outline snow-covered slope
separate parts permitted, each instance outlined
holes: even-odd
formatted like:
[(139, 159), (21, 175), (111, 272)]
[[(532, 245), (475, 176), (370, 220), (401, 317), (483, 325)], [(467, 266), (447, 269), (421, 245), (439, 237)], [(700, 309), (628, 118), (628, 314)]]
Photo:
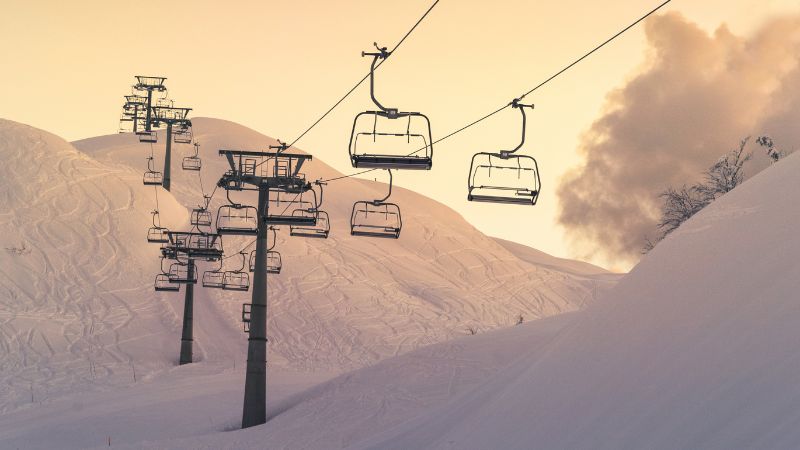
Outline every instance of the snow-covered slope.
[[(158, 246), (144, 242), (157, 189), (140, 184), (148, 148), (130, 135), (115, 135), (78, 142), (79, 149), (48, 132), (0, 119), (0, 180), (0, 374), (0, 411), (35, 405), (88, 389), (112, 389), (173, 371), (178, 352), (183, 294), (153, 293), (152, 282), (159, 268)], [(579, 275), (526, 263), (474, 229), (449, 208), (401, 188), (396, 197), (404, 206), (406, 227), (400, 240), (392, 242), (350, 238), (345, 224), (354, 198), (375, 198), (382, 187), (369, 181), (349, 180), (328, 186), (325, 202), (333, 220), (333, 236), (327, 240), (290, 239), (283, 229), (278, 244), (284, 256), (284, 273), (270, 279), (270, 370), (316, 371), (328, 374), (364, 366), (393, 355), (464, 334), (467, 325), (483, 330), (512, 324), (521, 313), (527, 321), (578, 308), (611, 283), (605, 276)], [(241, 331), (240, 308), (250, 295), (198, 289), (195, 304), (195, 355), (211, 374), (243, 364), (247, 336)], [(207, 193), (226, 166), (217, 148), (262, 148), (275, 141), (243, 127), (221, 120), (197, 119), (195, 129), (203, 148), (203, 179)], [(158, 189), (163, 224), (177, 230), (188, 225), (188, 207), (201, 202), (198, 174), (180, 171), (180, 157), (191, 153), (191, 145), (176, 145), (174, 195)], [(338, 174), (315, 160), (308, 176), (329, 177)], [(235, 251), (248, 243), (243, 239), (226, 241), (226, 249)], [(215, 206), (225, 197), (217, 194)]]
[[(574, 273), (566, 262), (561, 266), (529, 263), (478, 231), (450, 208), (409, 190), (396, 188), (391, 199), (403, 208), (403, 232), (399, 241), (349, 236), (349, 221), (353, 201), (385, 196), (386, 184), (350, 178), (330, 183), (325, 189), (323, 207), (331, 216), (332, 236), (326, 240), (289, 237), (287, 228), (280, 231), (277, 248), (283, 255), (284, 272), (268, 280), (271, 312), (269, 323), (271, 363), (275, 367), (309, 370), (355, 368), (425, 345), (465, 334), (467, 326), (483, 330), (512, 325), (521, 314), (527, 321), (577, 309), (614, 283), (617, 278), (598, 268), (595, 273)], [(276, 141), (239, 125), (222, 120), (199, 118), (193, 120), (195, 139), (201, 143), (202, 176), (206, 193), (212, 190), (214, 182), (227, 168), (227, 161), (217, 153), (218, 148), (265, 149)], [(149, 147), (130, 135), (111, 135), (75, 142), (77, 148), (108, 164), (127, 164), (142, 171)], [(198, 174), (175, 169), (172, 194), (184, 205), (198, 205), (202, 199)], [(230, 323), (238, 323), (242, 302), (249, 301), (249, 295), (214, 292), (202, 292), (225, 310)], [(303, 167), (308, 179), (331, 178), (342, 175), (317, 159)], [(225, 238), (226, 249), (235, 251), (253, 240)], [(177, 160), (192, 153), (191, 145), (176, 145)], [(239, 202), (254, 204), (254, 197), (237, 193), (232, 197)], [(213, 206), (224, 204), (225, 196), (218, 190)], [(163, 156), (163, 143), (153, 148), (157, 159)]]
[(582, 312), (572, 325), (541, 351), (536, 349), (486, 384), (445, 407), (432, 410), (395, 429), (386, 431), (358, 447), (391, 448), (583, 448), (590, 449), (651, 448), (797, 448), (800, 444), (800, 389), (797, 382), (800, 371), (800, 231), (800, 155), (789, 156), (712, 204), (669, 236), (601, 301)]
[(268, 448), (481, 449), (545, 449), (798, 448), (800, 444), (800, 391), (798, 387), (800, 327), (800, 238), (797, 227), (800, 220), (800, 154), (791, 156), (759, 174), (691, 219), (664, 241), (599, 302), (583, 311), (421, 349), (342, 376), (319, 386), (272, 410), (275, 416), (265, 425), (235, 432), (138, 443), (130, 448)]
[[(141, 185), (140, 174), (127, 168), (100, 163), (75, 150), (70, 144), (48, 133), (10, 121), (0, 120), (0, 233), (0, 410), (48, 398), (60, 387), (69, 386), (73, 392), (89, 386), (128, 384), (135, 369), (141, 376), (173, 366), (175, 358), (172, 352), (156, 352), (152, 349), (173, 349), (178, 322), (168, 305), (152, 295), (153, 261), (158, 252), (155, 248), (130, 244), (138, 241), (150, 223), (148, 191)], [(163, 195), (162, 207), (172, 219), (169, 225), (177, 226), (187, 220), (186, 210), (169, 195)]]

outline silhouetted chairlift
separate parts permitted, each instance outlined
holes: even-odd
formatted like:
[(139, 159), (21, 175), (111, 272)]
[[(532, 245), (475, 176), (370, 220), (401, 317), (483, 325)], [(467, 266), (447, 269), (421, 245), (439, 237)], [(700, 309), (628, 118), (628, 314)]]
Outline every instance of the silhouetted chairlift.
[(514, 150), (503, 150), (497, 153), (481, 152), (475, 154), (472, 158), (468, 183), (468, 201), (532, 205), (536, 204), (540, 191), (540, 179), (538, 165), (535, 159), (531, 156), (513, 154), (524, 145), (526, 133), (526, 121), (525, 108), (533, 108), (533, 105), (523, 105), (516, 98), (512, 103), (512, 107), (520, 110), (522, 117), (522, 136), (520, 144)]
[(225, 190), (230, 204), (219, 207), (216, 220), (217, 233), (224, 235), (257, 235), (258, 229), (258, 213), (257, 208), (235, 203), (229, 198), (230, 190)]
[(142, 143), (158, 143), (158, 138), (156, 130), (141, 130), (136, 133), (141, 144)]
[(280, 274), (282, 269), (282, 263), (281, 254), (276, 251), (272, 250), (267, 252), (267, 274)]
[(175, 292), (180, 290), (180, 284), (174, 282), (170, 280), (168, 272), (164, 271), (163, 265), (166, 258), (162, 257), (161, 260), (161, 269), (162, 273), (158, 274), (155, 279), (154, 286), (155, 291), (164, 292)]
[(160, 226), (160, 220), (159, 211), (155, 210), (151, 212), (152, 218), (152, 222), (153, 226), (148, 229), (147, 237), (147, 241), (151, 243), (158, 243), (163, 244), (169, 242), (168, 234), (169, 230), (167, 228)]
[(192, 284), (197, 283), (197, 271), (195, 266), (193, 264), (191, 271), (189, 265), (181, 262), (178, 262), (171, 264), (168, 276), (171, 283), (175, 283), (186, 284), (190, 283)]
[(206, 288), (213, 288), (222, 289), (224, 284), (224, 279), (225, 273), (222, 269), (222, 259), (220, 259), (219, 262), (220, 263), (218, 268), (214, 270), (210, 270), (204, 271), (202, 279), (202, 286)]
[(194, 154), (189, 156), (184, 157), (182, 161), (182, 169), (190, 171), (199, 171), (202, 166), (202, 162), (199, 156), (199, 143), (194, 143)]
[(208, 208), (210, 201), (210, 197), (204, 196), (204, 206), (200, 206), (192, 210), (190, 217), (190, 221), (191, 225), (198, 227), (211, 227), (213, 220), (211, 213)]
[(147, 170), (143, 176), (143, 184), (148, 185), (161, 186), (163, 182), (163, 177), (162, 173), (154, 170), (153, 166), (154, 160), (152, 156), (147, 156)]
[[(316, 192), (312, 189), (302, 191), (304, 192), (290, 193), (280, 189), (272, 190), (271, 188), (268, 200), (267, 215), (266, 219), (267, 223), (274, 225), (315, 226), (317, 221), (318, 213), (315, 209), (318, 202)], [(294, 210), (305, 210), (309, 214), (299, 215), (294, 215)]]
[(365, 111), (355, 116), (349, 144), (349, 152), (352, 166), (356, 168), (406, 169), (431, 170), (433, 153), (430, 121), (425, 115), (418, 112), (404, 112), (394, 108), (386, 108), (376, 99), (374, 89), (374, 72), (378, 61), (387, 58), (390, 54), (385, 47), (381, 48), (375, 45), (379, 52), (362, 52), (362, 56), (373, 56), (370, 74), (370, 95), (373, 102), (379, 109), (378, 111)]
[(327, 184), (318, 180), (313, 183), (320, 187), (320, 193), (318, 197), (318, 202), (312, 211), (301, 209), (295, 209), (292, 213), (293, 216), (305, 216), (310, 217), (315, 214), (316, 221), (315, 225), (290, 225), (290, 236), (312, 237), (319, 238), (328, 238), (330, 231), (330, 223), (328, 213), (320, 209), (323, 199), (323, 185)]
[[(278, 263), (277, 272), (271, 271), (269, 266), (274, 265), (274, 260), (271, 260), (271, 253), (278, 253), (276, 252), (272, 252), (276, 244), (277, 234), (277, 228), (270, 226), (268, 230), (271, 232), (271, 242), (269, 233), (267, 237), (268, 242), (267, 251), (267, 273), (280, 273), (280, 257), (278, 254)], [(255, 272), (256, 262), (256, 250), (252, 250), (249, 255), (249, 272)]]
[(173, 142), (178, 143), (188, 144), (192, 143), (193, 139), (193, 134), (191, 125), (186, 124), (176, 127), (173, 131)]
[(383, 199), (370, 201), (359, 201), (355, 202), (352, 209), (350, 225), (351, 227), (351, 235), (358, 236), (389, 238), (399, 238), (402, 227), (401, 215), (399, 206), (393, 203), (386, 202), (392, 194), (392, 177), (391, 170), (388, 170), (389, 174), (389, 192)]
[(240, 252), (242, 263), (240, 268), (235, 270), (225, 272), (223, 278), (223, 283), (222, 290), (243, 291), (249, 291), (250, 281), (249, 274), (244, 270), (246, 262), (246, 255), (244, 252)]

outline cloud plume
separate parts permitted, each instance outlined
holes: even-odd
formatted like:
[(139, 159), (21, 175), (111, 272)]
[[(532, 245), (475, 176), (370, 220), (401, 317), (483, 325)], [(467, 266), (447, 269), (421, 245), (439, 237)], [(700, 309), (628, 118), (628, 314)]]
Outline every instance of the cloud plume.
[(771, 134), (779, 146), (800, 145), (800, 35), (800, 15), (773, 19), (748, 37), (736, 36), (723, 25), (710, 35), (678, 14), (672, 13), (650, 19), (645, 26), (649, 47), (647, 61), (643, 68), (621, 88), (609, 94), (604, 112), (582, 138), (580, 151), (584, 157), (583, 165), (570, 171), (561, 181), (558, 192), (560, 203), (559, 222), (565, 227), (574, 250), (584, 257), (617, 266), (636, 261), (646, 236), (655, 237), (659, 208), (658, 194), (667, 187), (697, 181), (704, 170), (747, 135)]

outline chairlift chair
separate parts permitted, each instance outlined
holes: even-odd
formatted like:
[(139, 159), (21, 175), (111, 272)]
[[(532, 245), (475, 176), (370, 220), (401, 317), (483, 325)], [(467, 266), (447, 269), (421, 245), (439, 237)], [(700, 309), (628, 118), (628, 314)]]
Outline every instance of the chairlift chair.
[[(267, 272), (270, 273), (274, 273), (269, 271), (270, 261), (270, 253), (276, 245), (277, 241), (277, 228), (270, 226), (268, 230), (271, 231), (271, 241), (269, 234), (267, 237), (267, 267), (268, 265)], [(255, 272), (256, 262), (256, 250), (252, 250), (249, 255), (249, 272)]]
[(389, 170), (390, 179), (389, 186), (389, 192), (383, 199), (370, 201), (358, 201), (354, 203), (351, 214), (351, 235), (358, 236), (390, 238), (398, 239), (402, 228), (402, 220), (399, 206), (393, 203), (386, 202), (391, 195), (392, 191), (392, 179), (391, 170)]
[(248, 291), (250, 284), (250, 278), (248, 273), (244, 270), (246, 259), (246, 255), (244, 252), (240, 252), (242, 259), (242, 264), (240, 268), (235, 270), (225, 272), (223, 276), (223, 283), (222, 290), (243, 291)]
[(213, 288), (222, 289), (224, 284), (224, 275), (225, 273), (222, 269), (222, 261), (220, 258), (220, 264), (218, 268), (214, 270), (210, 270), (204, 271), (202, 279), (202, 286), (206, 288)]
[(199, 144), (195, 142), (194, 147), (194, 154), (189, 156), (184, 157), (182, 161), (182, 169), (192, 171), (199, 171), (202, 166), (202, 162), (199, 156)]
[(147, 158), (147, 169), (143, 176), (143, 184), (148, 185), (161, 186), (163, 183), (163, 173), (154, 170), (153, 165), (154, 161), (152, 156), (147, 157)]
[(194, 208), (191, 213), (190, 220), (191, 225), (199, 227), (206, 227), (211, 226), (213, 221), (211, 213), (206, 207), (201, 206), (197, 208)]
[[(268, 200), (267, 215), (266, 220), (270, 225), (309, 226), (316, 226), (318, 216), (317, 207), (318, 202), (316, 192), (312, 189), (306, 189), (302, 192), (292, 193), (288, 193), (281, 189), (271, 189)], [(309, 213), (298, 216), (293, 213), (297, 210), (304, 210)]]
[(174, 292), (180, 290), (180, 284), (170, 280), (169, 274), (169, 270), (164, 270), (164, 263), (168, 261), (167, 257), (162, 256), (160, 265), (161, 273), (156, 276), (155, 280), (154, 287), (156, 291), (163, 291)]
[(160, 221), (159, 212), (155, 210), (151, 212), (152, 218), (152, 222), (153, 226), (148, 229), (147, 237), (147, 241), (151, 243), (158, 243), (162, 244), (170, 242), (168, 236), (169, 231), (168, 229), (160, 225)]
[(184, 284), (193, 284), (197, 283), (197, 271), (195, 266), (186, 264), (179, 262), (171, 264), (168, 276), (170, 282)]
[(272, 250), (267, 252), (267, 274), (280, 274), (282, 269), (282, 261), (281, 254), (277, 251)]
[(311, 212), (307, 210), (298, 209), (293, 211), (293, 215), (304, 216), (316, 214), (316, 224), (312, 226), (306, 225), (296, 225), (290, 226), (290, 236), (314, 237), (321, 238), (328, 238), (330, 231), (330, 225), (328, 213), (322, 210)]
[(193, 139), (193, 134), (191, 126), (187, 124), (178, 127), (173, 130), (173, 142), (178, 143), (188, 144), (192, 143)]
[(168, 275), (163, 273), (156, 275), (154, 286), (156, 292), (176, 292), (180, 290), (180, 284), (175, 282), (171, 281)]
[(138, 136), (140, 143), (158, 143), (158, 138), (156, 130), (141, 130), (136, 133)]
[(374, 71), (379, 60), (386, 59), (390, 54), (385, 47), (381, 48), (375, 45), (379, 52), (362, 52), (362, 56), (373, 56), (370, 74), (370, 95), (373, 102), (380, 110), (362, 112), (355, 117), (349, 143), (349, 154), (353, 168), (403, 169), (430, 170), (432, 166), (433, 147), (430, 120), (422, 113), (400, 111), (396, 108), (386, 108), (376, 99), (374, 89)]
[(512, 107), (520, 110), (522, 117), (522, 138), (518, 146), (512, 150), (503, 150), (497, 153), (483, 152), (477, 153), (472, 157), (468, 182), (468, 201), (530, 205), (536, 205), (540, 191), (540, 180), (538, 164), (532, 156), (514, 154), (524, 145), (526, 132), (526, 121), (525, 108), (533, 108), (533, 105), (523, 105), (516, 99), (511, 103)]
[(226, 189), (226, 195), (230, 204), (221, 206), (218, 208), (216, 221), (217, 233), (224, 235), (258, 235), (258, 211), (256, 207), (236, 203), (231, 200), (230, 195), (230, 191)]

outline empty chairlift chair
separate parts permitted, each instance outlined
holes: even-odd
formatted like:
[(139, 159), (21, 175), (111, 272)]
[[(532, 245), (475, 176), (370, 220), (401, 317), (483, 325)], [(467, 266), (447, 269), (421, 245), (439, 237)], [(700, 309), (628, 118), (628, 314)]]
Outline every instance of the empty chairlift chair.
[(282, 260), (281, 255), (278, 251), (271, 250), (267, 252), (267, 273), (272, 274), (280, 274), (282, 269)]
[(146, 185), (161, 186), (163, 183), (163, 175), (160, 171), (155, 171), (153, 166), (154, 162), (154, 158), (150, 155), (147, 159), (147, 169), (143, 176), (143, 184)]
[(429, 170), (432, 166), (433, 147), (430, 122), (426, 115), (416, 112), (404, 112), (394, 108), (386, 108), (376, 99), (374, 91), (374, 72), (378, 61), (387, 58), (390, 54), (385, 47), (376, 52), (362, 52), (362, 56), (373, 56), (370, 74), (370, 94), (373, 102), (380, 110), (360, 112), (354, 120), (349, 145), (349, 152), (352, 165), (356, 168), (405, 169)]
[(199, 144), (195, 142), (194, 147), (194, 154), (189, 156), (184, 157), (182, 161), (182, 169), (190, 171), (199, 171), (202, 166), (202, 162), (199, 156)]
[(249, 274), (244, 270), (246, 261), (246, 255), (244, 252), (240, 252), (242, 263), (239, 269), (224, 272), (222, 288), (224, 290), (241, 291), (245, 291), (249, 290), (250, 282)]
[(170, 242), (168, 236), (169, 231), (168, 229), (160, 225), (160, 220), (159, 211), (155, 210), (151, 212), (152, 216), (152, 222), (153, 226), (148, 229), (147, 237), (147, 241), (151, 243), (158, 243), (162, 244)]
[(293, 215), (300, 216), (316, 216), (316, 225), (294, 225), (290, 226), (290, 235), (304, 237), (328, 238), (330, 231), (330, 227), (329, 216), (326, 212), (321, 210), (317, 211), (311, 211), (298, 209), (293, 212)]
[(382, 199), (370, 201), (358, 201), (354, 203), (351, 214), (351, 235), (358, 236), (389, 238), (399, 238), (402, 227), (402, 220), (399, 206), (393, 203), (386, 202), (391, 195), (392, 189), (392, 177), (390, 169), (389, 171), (390, 179), (388, 195)]
[(258, 210), (254, 207), (235, 203), (230, 200), (229, 191), (226, 191), (230, 204), (221, 206), (218, 208), (216, 221), (217, 233), (224, 235), (257, 235), (258, 231)]
[(154, 130), (141, 130), (136, 133), (141, 143), (157, 143), (158, 139), (157, 132)]
[[(168, 276), (170, 282), (182, 284), (193, 284), (197, 283), (197, 271), (195, 265), (190, 265), (180, 262), (171, 264)], [(192, 270), (189, 270), (191, 266)]]
[(533, 108), (533, 105), (523, 105), (516, 99), (511, 103), (512, 107), (520, 110), (522, 117), (522, 136), (520, 144), (514, 150), (503, 150), (497, 153), (483, 152), (477, 153), (472, 157), (468, 182), (468, 201), (532, 205), (536, 204), (540, 191), (540, 179), (537, 161), (531, 156), (514, 154), (524, 145), (526, 132), (526, 121), (525, 108)]
[[(276, 244), (277, 234), (277, 228), (270, 226), (269, 230), (271, 233), (267, 235), (267, 252), (266, 257), (267, 273), (280, 273), (280, 255), (276, 252), (273, 251)], [(252, 250), (249, 255), (249, 272), (255, 272), (256, 264), (256, 250)], [(276, 261), (275, 255), (277, 255), (277, 259)]]
[(176, 127), (173, 131), (173, 142), (178, 143), (182, 143), (187, 144), (192, 143), (193, 139), (192, 127), (188, 124), (184, 124)]
[(191, 213), (190, 220), (191, 225), (198, 227), (210, 227), (213, 221), (211, 213), (207, 208), (207, 203), (206, 206), (199, 206), (198, 208), (194, 208)]
[(202, 279), (202, 286), (206, 288), (213, 288), (222, 289), (224, 285), (224, 277), (225, 273), (222, 269), (222, 260), (220, 260), (220, 265), (217, 269), (204, 271)]
[[(301, 192), (294, 192), (288, 193), (284, 190), (280, 189), (270, 189), (268, 202), (266, 222), (272, 225), (307, 226), (316, 226), (318, 214), (316, 207), (318, 203), (316, 193), (313, 189), (305, 189)], [(308, 212), (304, 214), (294, 215), (295, 210), (302, 210)]]
[(171, 281), (168, 275), (163, 273), (156, 276), (154, 285), (155, 291), (160, 292), (176, 292), (180, 290), (180, 284)]
[(154, 287), (155, 291), (160, 292), (175, 292), (180, 290), (180, 284), (175, 282), (171, 281), (169, 277), (169, 273), (164, 271), (163, 266), (166, 258), (162, 257), (161, 259), (162, 273), (158, 274), (155, 279)]
[(318, 186), (320, 190), (317, 202), (312, 210), (302, 209), (295, 209), (292, 213), (293, 216), (298, 216), (303, 217), (314, 218), (316, 223), (313, 225), (304, 225), (302, 224), (290, 226), (290, 236), (295, 236), (321, 238), (328, 238), (330, 231), (330, 225), (329, 216), (327, 212), (320, 210), (323, 199), (323, 182), (318, 180), (313, 183)]

